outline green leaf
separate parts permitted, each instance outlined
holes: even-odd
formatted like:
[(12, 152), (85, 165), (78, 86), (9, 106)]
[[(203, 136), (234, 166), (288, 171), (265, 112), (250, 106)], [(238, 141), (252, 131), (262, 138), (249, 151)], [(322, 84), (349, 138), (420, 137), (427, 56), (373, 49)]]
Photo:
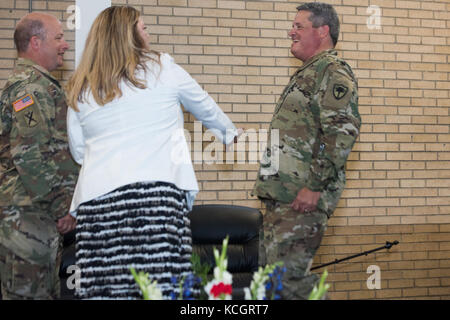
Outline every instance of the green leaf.
[(325, 284), (325, 281), (328, 275), (328, 273), (326, 269), (325, 270), (323, 273), (319, 282), (319, 286), (314, 286), (314, 287), (308, 299), (309, 300), (318, 300), (322, 299), (328, 290), (330, 286), (329, 284)]

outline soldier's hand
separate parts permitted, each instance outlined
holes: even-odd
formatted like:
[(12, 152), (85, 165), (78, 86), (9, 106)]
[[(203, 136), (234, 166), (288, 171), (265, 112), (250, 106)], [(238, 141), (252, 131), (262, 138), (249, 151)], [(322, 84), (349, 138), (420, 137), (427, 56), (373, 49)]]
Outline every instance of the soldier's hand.
[(69, 214), (67, 214), (67, 215), (61, 218), (57, 221), (57, 229), (59, 233), (63, 234), (67, 233), (71, 231), (75, 228), (76, 224), (76, 219), (72, 216)]
[(296, 197), (289, 207), (293, 208), (293, 209), (302, 213), (315, 211), (318, 201), (320, 197), (320, 192), (316, 192), (312, 191), (305, 187), (298, 192), (298, 193)]

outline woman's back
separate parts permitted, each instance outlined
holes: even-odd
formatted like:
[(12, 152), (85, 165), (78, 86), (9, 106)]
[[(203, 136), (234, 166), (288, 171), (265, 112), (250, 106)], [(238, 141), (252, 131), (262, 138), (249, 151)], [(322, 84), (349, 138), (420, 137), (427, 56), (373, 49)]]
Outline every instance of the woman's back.
[(182, 134), (184, 129), (184, 120), (180, 102), (184, 104), (198, 119), (203, 120), (223, 133), (228, 129), (233, 129), (232, 124), (209, 96), (182, 68), (177, 65), (169, 55), (163, 54), (161, 58), (161, 68), (149, 61), (153, 70), (146, 72), (147, 88), (141, 89), (121, 83), (122, 96), (103, 106), (98, 106), (90, 95), (84, 103), (78, 103), (79, 112), (70, 109), (68, 115), (68, 124), (71, 150), (77, 163), (83, 164), (75, 194), (71, 210), (75, 210), (78, 205), (123, 185), (140, 181), (163, 181), (172, 182), (182, 189), (197, 192), (198, 188), (187, 144)]

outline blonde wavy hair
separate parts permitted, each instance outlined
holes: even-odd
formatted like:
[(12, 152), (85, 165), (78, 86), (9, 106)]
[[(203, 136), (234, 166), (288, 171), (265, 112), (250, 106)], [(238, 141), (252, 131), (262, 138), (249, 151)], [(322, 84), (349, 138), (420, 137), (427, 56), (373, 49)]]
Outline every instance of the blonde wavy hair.
[(136, 70), (141, 69), (148, 72), (146, 64), (150, 59), (160, 64), (160, 53), (147, 48), (137, 30), (137, 26), (140, 16), (140, 12), (132, 7), (126, 6), (112, 6), (102, 11), (95, 20), (89, 32), (82, 57), (79, 65), (69, 80), (66, 87), (68, 105), (75, 110), (79, 111), (77, 104), (84, 101), (87, 93), (91, 93), (97, 104), (102, 106), (116, 98), (123, 96), (119, 85), (122, 80), (140, 89), (146, 88), (146, 80), (136, 78)]

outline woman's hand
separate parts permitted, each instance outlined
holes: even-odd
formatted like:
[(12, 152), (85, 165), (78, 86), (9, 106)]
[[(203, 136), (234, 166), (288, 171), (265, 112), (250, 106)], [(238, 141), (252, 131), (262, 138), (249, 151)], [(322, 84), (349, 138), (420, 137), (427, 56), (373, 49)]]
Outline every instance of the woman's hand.
[(226, 151), (231, 151), (233, 147), (234, 143), (237, 143), (239, 138), (242, 134), (244, 131), (244, 129), (240, 128), (237, 129), (237, 134), (234, 138), (232, 142), (231, 142), (227, 145), (226, 146)]

